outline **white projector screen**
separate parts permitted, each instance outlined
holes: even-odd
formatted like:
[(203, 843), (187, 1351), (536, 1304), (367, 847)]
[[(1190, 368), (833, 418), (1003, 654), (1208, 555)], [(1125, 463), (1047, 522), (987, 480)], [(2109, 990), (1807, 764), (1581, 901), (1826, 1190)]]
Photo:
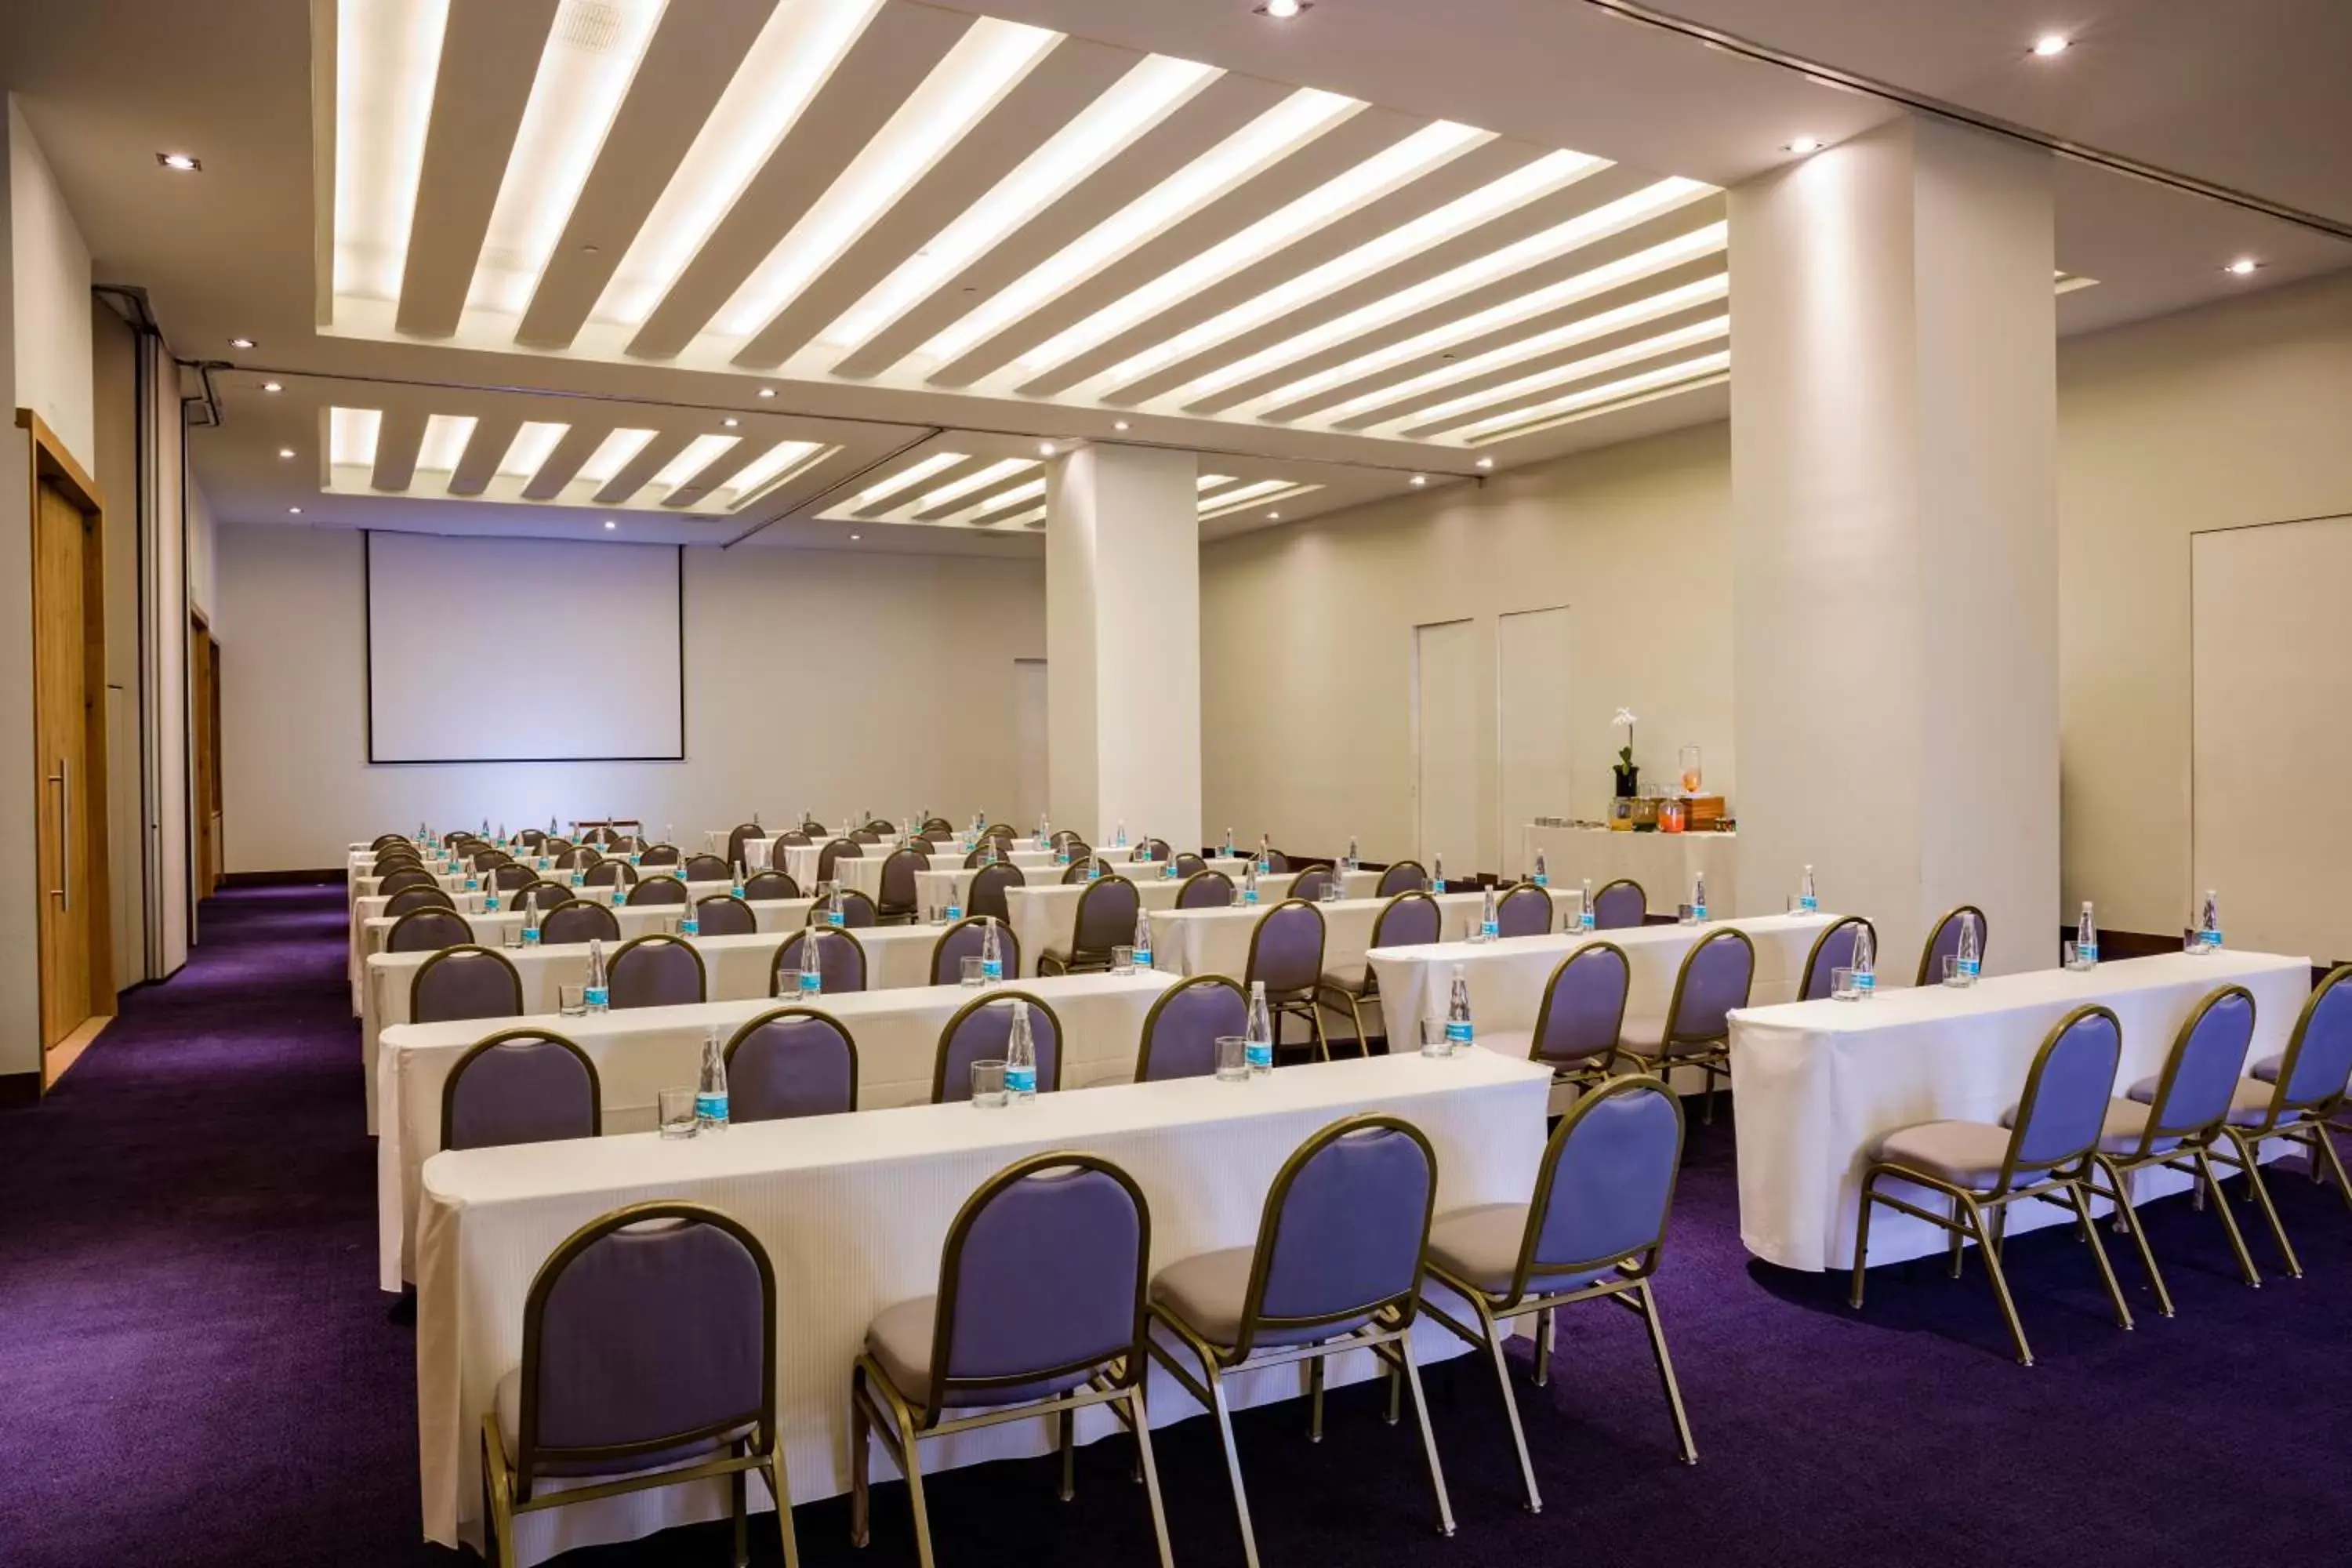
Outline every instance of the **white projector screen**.
[[(374, 763), (683, 760), (682, 561), (676, 547), (369, 531), (366, 539), (369, 757)], [(565, 633), (552, 641), (523, 633), (514, 619), (524, 609), (554, 610), (541, 624)]]

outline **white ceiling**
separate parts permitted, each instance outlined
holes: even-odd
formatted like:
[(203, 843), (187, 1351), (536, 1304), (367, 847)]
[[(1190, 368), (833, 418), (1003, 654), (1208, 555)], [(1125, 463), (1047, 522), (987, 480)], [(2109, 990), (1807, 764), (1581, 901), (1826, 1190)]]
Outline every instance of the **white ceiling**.
[[(1717, 189), (1783, 161), (1792, 135), (1841, 140), (1897, 113), (1888, 103), (1574, 0), (1328, 0), (1283, 24), (1233, 0), (245, 0), (237, 26), (171, 0), (0, 6), (0, 80), (19, 94), (108, 280), (144, 286), (177, 353), (240, 366), (216, 377), (226, 421), (191, 444), (198, 476), (224, 516), (297, 521), (773, 542), (1034, 551), (1023, 525), (1039, 443), (1114, 438), (1185, 447), (1230, 484), (1204, 508), (1204, 533), (1282, 521), (1573, 449), (1721, 416), (1728, 342)], [(2336, 0), (1669, 0), (1677, 16), (1935, 99), (2345, 221), (2352, 218), (2352, 105), (2330, 77), (2352, 53), (2352, 6)], [(2061, 296), (2061, 330), (2084, 331), (2352, 263), (2352, 246), (2305, 228), (2096, 166), (2059, 161), (2060, 265), (2099, 284)], [(2026, 47), (2053, 26), (2079, 41), (2047, 61)], [(163, 149), (201, 155), (201, 175), (159, 170)], [(2246, 280), (2220, 270), (2239, 254), (2264, 263)], [(901, 491), (857, 499), (929, 461)]]

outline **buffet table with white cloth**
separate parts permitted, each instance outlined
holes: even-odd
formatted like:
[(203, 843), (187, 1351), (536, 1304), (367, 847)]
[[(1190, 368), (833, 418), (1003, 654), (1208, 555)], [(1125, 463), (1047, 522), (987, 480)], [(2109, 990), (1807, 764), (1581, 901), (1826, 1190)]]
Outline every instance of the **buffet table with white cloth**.
[[(2255, 999), (2256, 1023), (2249, 1061), (2281, 1052), (2310, 989), (2309, 959), (2228, 951), (2210, 955), (2177, 953), (2105, 963), (2084, 973), (2054, 969), (1986, 978), (1973, 987), (1892, 987), (1864, 1002), (1817, 1001), (1733, 1012), (1730, 1067), (1739, 1111), (1738, 1178), (1741, 1235), (1751, 1254), (1782, 1267), (1812, 1271), (1851, 1268), (1862, 1174), (1877, 1139), (1902, 1127), (1942, 1119), (1994, 1122), (2017, 1102), (2035, 1054), (2051, 1029), (2075, 1007), (2095, 1003), (2114, 1009), (2123, 1028), (2116, 1092), (2159, 1070), (2179, 1028), (2200, 1000), (2223, 984), (2244, 984)], [(1870, 1257), (1874, 1264), (1938, 1253), (1948, 1245), (1948, 1233), (1896, 1211), (1882, 1208), (1873, 1215)], [(2066, 1218), (2053, 1205), (2012, 1205), (2008, 1223), (2013, 1232)], [(2135, 1199), (2181, 1189), (2188, 1178), (2153, 1169), (2137, 1177)]]
[[(1150, 1208), (1152, 1269), (1207, 1250), (1251, 1245), (1275, 1174), (1305, 1139), (1348, 1114), (1391, 1111), (1418, 1126), (1436, 1152), (1437, 1211), (1528, 1198), (1543, 1146), (1547, 1072), (1485, 1052), (1445, 1060), (1403, 1055), (1284, 1068), (1239, 1085), (1201, 1078), (1043, 1095), (1028, 1107), (989, 1111), (957, 1103), (734, 1127), (720, 1136), (670, 1142), (647, 1135), (440, 1153), (425, 1168), (418, 1228), (417, 1390), (424, 1533), (437, 1543), (480, 1542), (479, 1426), (499, 1380), (520, 1363), (524, 1300), (538, 1268), (577, 1226), (625, 1205), (662, 1196), (710, 1205), (745, 1224), (774, 1259), (779, 1289), (778, 1415), (793, 1498), (804, 1503), (845, 1492), (848, 1374), (871, 1320), (888, 1305), (936, 1290), (943, 1240), (961, 1204), (991, 1176), (1025, 1155), (1067, 1148), (1114, 1160), (1139, 1183)], [(644, 1492), (526, 1516), (516, 1521), (520, 1563), (726, 1513), (727, 1487), (714, 1482)], [(1048, 1450), (1052, 1423), (1022, 1420), (923, 1444), (925, 1472)], [(1298, 1396), (1303, 1374), (1288, 1365), (1234, 1379), (1227, 1386), (1240, 1406)], [(1155, 1427), (1202, 1413), (1156, 1365), (1146, 1395)], [(1424, 1318), (1413, 1339), (1424, 1361), (1463, 1352), (1462, 1343)], [(1371, 1376), (1374, 1358), (1360, 1351), (1327, 1363), (1335, 1385)], [(1081, 1442), (1124, 1431), (1104, 1409), (1077, 1414)]]
[[(706, 1031), (715, 1024), (730, 1036), (744, 1022), (772, 1006), (803, 1005), (794, 1000), (754, 996), (690, 1005), (625, 1010), (584, 1016), (549, 1016), (399, 1026), (387, 1034), (378, 1068), (384, 1114), (377, 1151), (380, 1284), (394, 1292), (413, 1274), (412, 1241), (422, 1164), (441, 1148), (441, 1101), (447, 1075), (465, 1050), (490, 1034), (519, 1026), (547, 1028), (581, 1047), (597, 1067), (606, 1134), (648, 1131), (656, 1126), (657, 1091), (696, 1083)], [(991, 993), (975, 987), (923, 987), (827, 994), (814, 1005), (842, 1022), (857, 1049), (859, 1110), (929, 1103), (940, 1037), (958, 1009)], [(1148, 973), (1055, 977), (1020, 986), (1053, 1008), (1067, 1041), (1062, 1083), (1070, 1089), (1132, 1080), (1144, 1016), (1174, 978)]]
[[(1737, 879), (1738, 840), (1737, 832), (1634, 832), (1591, 826), (1527, 825), (1523, 827), (1520, 874), (1531, 874), (1536, 850), (1543, 850), (1549, 886), (1573, 895), (1589, 878), (1596, 893), (1610, 881), (1627, 877), (1643, 887), (1652, 913), (1672, 914), (1679, 905), (1689, 901), (1696, 876), (1706, 875), (1710, 910), (1725, 914), (1751, 913), (1750, 905), (1741, 902)], [(1784, 890), (1758, 889), (1752, 913), (1786, 910), (1786, 896), (1797, 892), (1802, 867), (1790, 867)]]

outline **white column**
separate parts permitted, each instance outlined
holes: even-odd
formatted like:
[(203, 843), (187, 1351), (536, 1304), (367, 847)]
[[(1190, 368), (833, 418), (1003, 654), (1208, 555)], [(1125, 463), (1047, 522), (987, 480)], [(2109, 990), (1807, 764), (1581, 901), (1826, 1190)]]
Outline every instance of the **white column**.
[(2053, 221), (2047, 154), (1937, 121), (1908, 119), (1786, 167), (1730, 192), (1731, 259), (1737, 317), (1732, 426), (1736, 512), (1735, 665), (1742, 895), (1755, 909), (1777, 909), (1807, 862), (1817, 866), (1824, 908), (1869, 915), (1880, 931), (1883, 974), (1907, 984), (1933, 919), (1962, 901), (1987, 910), (1989, 971), (2038, 970), (2054, 963), (2060, 910)]
[(1202, 844), (1199, 554), (1194, 457), (1190, 453), (1096, 444), (1067, 453), (1049, 465), (1047, 496), (1047, 648), (1051, 810), (1054, 819), (1106, 846), (1122, 821), (1131, 837), (1149, 833), (1184, 849)]

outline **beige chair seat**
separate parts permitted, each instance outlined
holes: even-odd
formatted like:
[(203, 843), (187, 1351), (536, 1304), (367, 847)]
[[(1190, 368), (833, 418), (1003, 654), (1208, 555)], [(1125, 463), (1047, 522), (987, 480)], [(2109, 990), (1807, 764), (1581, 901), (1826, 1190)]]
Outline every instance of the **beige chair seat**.
[[(869, 1326), (866, 1347), (900, 1394), (917, 1406), (929, 1397), (938, 1301), (935, 1295), (898, 1302), (879, 1314)], [(1023, 1384), (981, 1389), (950, 1389), (943, 1403), (951, 1407), (992, 1406), (1028, 1402), (1051, 1397), (1084, 1384), (1092, 1373), (1090, 1369)]]
[[(2118, 1156), (2136, 1153), (2153, 1106), (2126, 1099), (2111, 1100), (2103, 1126), (2098, 1147), (2101, 1153)], [(2158, 1138), (2151, 1146), (2152, 1152), (2167, 1152), (2179, 1147), (2180, 1139), (2169, 1136)], [(2013, 1127), (2017, 1109), (2013, 1106), (2003, 1113), (2000, 1123), (2005, 1128)]]
[[(1879, 1161), (1913, 1169), (1969, 1191), (1989, 1192), (1996, 1184), (2011, 1142), (2010, 1130), (1995, 1124), (1958, 1121), (1945, 1121), (1908, 1126), (1888, 1134), (1880, 1141), (1874, 1154)], [(2019, 1185), (2035, 1179), (2032, 1173), (2019, 1173)]]
[(2248, 1069), (2249, 1076), (2255, 1079), (2274, 1085), (2284, 1066), (2284, 1054), (2264, 1058), (2252, 1064)]
[[(1497, 1303), (1508, 1297), (1526, 1229), (1529, 1205), (1499, 1203), (1454, 1211), (1438, 1217), (1433, 1225), (1428, 1244), (1429, 1261), (1451, 1279), (1471, 1285)], [(1593, 1268), (1547, 1273), (1531, 1272), (1527, 1285), (1529, 1295), (1548, 1295), (1577, 1289), (1615, 1272), (1613, 1264)]]
[(1349, 967), (1324, 971), (1319, 978), (1320, 984), (1360, 997), (1370, 994), (1373, 989), (1376, 977), (1370, 970), (1368, 963), (1360, 963)]
[[(1629, 1016), (1620, 1025), (1620, 1048), (1651, 1060), (1660, 1058), (1666, 1023), (1663, 1015), (1643, 1016)], [(1672, 1060), (1723, 1054), (1727, 1047), (1725, 1041), (1676, 1043), (1666, 1054)]]
[[(2257, 1125), (2266, 1119), (2274, 1093), (2274, 1084), (2250, 1078), (2239, 1079), (2226, 1120), (2231, 1125), (2243, 1127)], [(2126, 1091), (2130, 1100), (2145, 1103), (2152, 1101), (2159, 1086), (2161, 1076), (2151, 1076), (2134, 1082)]]
[[(1220, 1348), (1230, 1348), (1237, 1342), (1255, 1248), (1243, 1246), (1198, 1255), (1169, 1266), (1153, 1278), (1149, 1292), (1152, 1303), (1177, 1317), (1203, 1341)], [(1253, 1342), (1258, 1346), (1278, 1346), (1312, 1342), (1349, 1332), (1370, 1320), (1368, 1314), (1353, 1319), (1303, 1327), (1262, 1327)]]

